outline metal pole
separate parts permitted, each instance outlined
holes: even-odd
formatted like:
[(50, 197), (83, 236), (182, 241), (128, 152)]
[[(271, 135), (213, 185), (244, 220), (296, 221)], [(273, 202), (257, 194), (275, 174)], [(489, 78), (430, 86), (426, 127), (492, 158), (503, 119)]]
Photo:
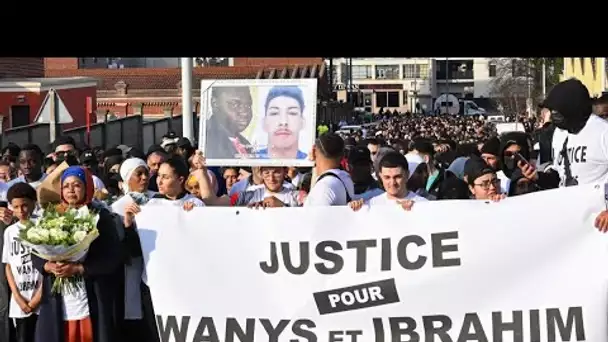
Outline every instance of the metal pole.
[(334, 81), (335, 81), (333, 77), (333, 57), (329, 58), (329, 81), (330, 89), (333, 99), (334, 87)]
[(417, 59), (414, 59), (414, 74), (415, 78), (414, 85), (414, 89), (413, 96), (414, 94), (413, 101), (412, 100), (413, 104), (412, 112), (415, 114), (417, 114), (416, 102), (417, 98), (417, 82), (418, 76)]
[(193, 117), (192, 100), (192, 84), (193, 62), (192, 58), (186, 57), (181, 58), (182, 84), (182, 124), (183, 128), (182, 136), (187, 138), (191, 141), (194, 141)]
[(50, 88), (49, 93), (49, 102), (50, 114), (49, 121), (50, 137), (50, 141), (51, 143), (55, 141), (57, 137), (58, 130), (57, 123), (57, 116), (56, 118), (57, 110), (57, 104), (55, 100), (55, 90)]
[[(446, 94), (450, 95), (450, 85), (449, 83), (450, 79), (449, 70), (448, 61), (448, 57), (446, 57), (446, 82), (447, 90)], [(446, 105), (447, 107), (447, 102), (448, 100), (446, 97)]]
[(544, 100), (546, 97), (546, 58), (543, 58), (542, 63), (542, 96)]
[(349, 73), (349, 80), (347, 90), (347, 97), (349, 93), (350, 95), (350, 100), (352, 100), (348, 102), (352, 102), (354, 107), (354, 100), (352, 94), (351, 95), (353, 80), (353, 61), (352, 57), (349, 57), (349, 66), (350, 64)]
[(526, 110), (528, 113), (528, 117), (532, 117), (532, 88), (530, 82), (530, 58), (526, 58), (526, 84), (528, 95), (527, 93), (526, 104)]

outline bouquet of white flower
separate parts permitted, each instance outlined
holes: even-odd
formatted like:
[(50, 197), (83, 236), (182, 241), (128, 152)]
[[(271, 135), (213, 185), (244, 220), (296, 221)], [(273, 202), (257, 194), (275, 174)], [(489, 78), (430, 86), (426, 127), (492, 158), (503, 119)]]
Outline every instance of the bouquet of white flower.
[[(21, 242), (32, 249), (32, 253), (43, 259), (54, 262), (79, 262), (86, 256), (90, 245), (98, 236), (97, 223), (100, 215), (89, 211), (88, 207), (84, 206), (78, 209), (59, 210), (55, 207), (50, 206), (42, 212), (38, 219), (28, 225), (20, 231)], [(69, 278), (56, 278), (52, 289), (52, 293), (70, 292), (82, 285), (82, 277), (76, 276)]]

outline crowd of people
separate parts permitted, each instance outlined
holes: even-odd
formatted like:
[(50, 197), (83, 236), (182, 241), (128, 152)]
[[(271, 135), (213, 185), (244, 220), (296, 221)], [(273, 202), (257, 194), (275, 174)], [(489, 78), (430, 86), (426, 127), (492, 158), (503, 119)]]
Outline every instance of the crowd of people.
[[(475, 200), (500, 201), (506, 198), (577, 184), (606, 183), (608, 176), (608, 122), (604, 119), (606, 104), (603, 98), (593, 103), (584, 84), (574, 79), (556, 85), (541, 106), (537, 124), (527, 120), (528, 132), (510, 132), (497, 136), (493, 124), (480, 117), (397, 115), (385, 115), (375, 124), (350, 134), (338, 134), (327, 130), (320, 133), (308, 154), (315, 166), (311, 168), (283, 167), (207, 167), (204, 154), (188, 139), (168, 133), (159, 144), (149, 147), (146, 152), (124, 144), (105, 150), (80, 146), (70, 137), (59, 137), (48, 154), (36, 145), (17, 146), (11, 143), (2, 150), (0, 166), (0, 245), (5, 270), (0, 277), (0, 340), (12, 342), (75, 342), (158, 341), (158, 336), (150, 291), (142, 281), (143, 263), (136, 218), (143, 206), (178, 206), (187, 211), (203, 206), (240, 206), (254, 208), (329, 206), (348, 206), (355, 212), (366, 206), (397, 205), (408, 211), (415, 210), (416, 202), (443, 200)], [(43, 205), (37, 192), (53, 174), (59, 174), (59, 200), (63, 206), (75, 207), (88, 206), (100, 212), (98, 227), (101, 236), (94, 241), (85, 259), (77, 263), (58, 263), (38, 258), (19, 242), (19, 229), (37, 216)], [(52, 294), (49, 289), (54, 278), (84, 275), (85, 286), (70, 295)], [(596, 227), (602, 231), (608, 231), (608, 211), (597, 216)]]

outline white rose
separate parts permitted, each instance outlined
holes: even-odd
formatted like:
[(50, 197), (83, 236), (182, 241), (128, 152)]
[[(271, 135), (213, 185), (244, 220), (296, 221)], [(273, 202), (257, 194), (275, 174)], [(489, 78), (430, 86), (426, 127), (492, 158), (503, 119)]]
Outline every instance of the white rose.
[(48, 230), (42, 229), (38, 229), (38, 234), (42, 243), (48, 243), (50, 237), (49, 232)]
[(77, 231), (73, 234), (73, 238), (76, 242), (80, 242), (82, 241), (86, 238), (87, 234), (85, 231)]
[(55, 240), (60, 240), (61, 238), (61, 236), (62, 230), (61, 230), (57, 228), (53, 228), (49, 230), (49, 233), (52, 239), (53, 238)]
[(38, 229), (34, 228), (32, 228), (28, 230), (26, 234), (27, 239), (33, 243), (37, 243), (41, 242), (41, 238), (39, 232), (38, 234)]

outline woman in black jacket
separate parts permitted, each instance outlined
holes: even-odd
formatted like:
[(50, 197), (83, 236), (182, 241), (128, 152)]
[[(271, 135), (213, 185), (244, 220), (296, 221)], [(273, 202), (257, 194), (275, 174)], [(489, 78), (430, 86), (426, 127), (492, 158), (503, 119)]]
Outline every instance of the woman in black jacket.
[[(83, 261), (76, 263), (57, 263), (48, 261), (32, 255), (33, 266), (43, 275), (43, 291), (36, 331), (36, 342), (122, 342), (117, 325), (117, 311), (122, 298), (118, 298), (124, 255), (117, 232), (122, 228), (121, 220), (107, 210), (92, 204), (94, 190), (92, 177), (89, 171), (79, 166), (73, 166), (66, 169), (61, 176), (61, 195), (62, 203), (56, 207), (59, 212), (68, 208), (76, 208), (87, 205), (99, 213), (99, 220), (97, 224), (99, 235), (92, 243)], [(84, 288), (70, 293), (54, 294), (51, 289), (56, 277), (70, 277), (76, 275), (83, 275)]]

